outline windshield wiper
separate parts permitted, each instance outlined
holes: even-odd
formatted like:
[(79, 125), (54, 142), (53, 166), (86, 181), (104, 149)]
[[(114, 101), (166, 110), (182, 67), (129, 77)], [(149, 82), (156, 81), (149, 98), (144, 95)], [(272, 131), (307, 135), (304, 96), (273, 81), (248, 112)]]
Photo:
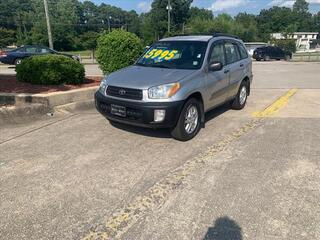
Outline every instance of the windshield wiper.
[(167, 65), (161, 64), (153, 64), (149, 66), (153, 67), (157, 67), (162, 68), (170, 69), (172, 68)]
[(137, 63), (134, 65), (139, 66), (145, 66), (146, 68), (146, 65), (141, 63)]

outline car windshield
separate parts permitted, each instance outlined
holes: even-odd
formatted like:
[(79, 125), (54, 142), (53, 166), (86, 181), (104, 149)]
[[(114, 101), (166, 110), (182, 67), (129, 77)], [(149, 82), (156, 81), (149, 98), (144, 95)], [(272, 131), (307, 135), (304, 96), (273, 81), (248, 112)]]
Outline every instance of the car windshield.
[(145, 52), (140, 58), (137, 62), (136, 65), (148, 67), (168, 68), (173, 69), (199, 69), (202, 65), (207, 46), (207, 42), (195, 41), (161, 41), (156, 43)]

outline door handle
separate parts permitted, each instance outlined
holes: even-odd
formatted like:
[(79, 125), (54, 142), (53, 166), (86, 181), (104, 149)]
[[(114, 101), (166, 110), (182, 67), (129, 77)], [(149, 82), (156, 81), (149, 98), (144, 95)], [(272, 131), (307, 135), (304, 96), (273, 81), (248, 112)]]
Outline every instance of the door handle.
[(230, 72), (230, 71), (231, 70), (227, 69), (225, 70), (224, 71), (225, 75), (226, 74)]
[(240, 66), (241, 67), (243, 67), (245, 65), (241, 63)]

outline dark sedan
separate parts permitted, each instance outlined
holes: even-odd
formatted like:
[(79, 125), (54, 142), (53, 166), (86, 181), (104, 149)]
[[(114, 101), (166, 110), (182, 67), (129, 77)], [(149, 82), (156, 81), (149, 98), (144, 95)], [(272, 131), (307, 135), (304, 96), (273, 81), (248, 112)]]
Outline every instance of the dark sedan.
[(26, 45), (28, 46), (23, 46), (13, 50), (7, 51), (0, 51), (0, 62), (4, 63), (5, 64), (12, 64), (16, 65), (20, 64), (22, 60), (31, 56), (40, 55), (52, 54), (63, 55), (71, 58), (75, 60), (80, 61), (80, 59), (78, 56), (67, 54), (61, 53), (47, 47), (36, 45)]

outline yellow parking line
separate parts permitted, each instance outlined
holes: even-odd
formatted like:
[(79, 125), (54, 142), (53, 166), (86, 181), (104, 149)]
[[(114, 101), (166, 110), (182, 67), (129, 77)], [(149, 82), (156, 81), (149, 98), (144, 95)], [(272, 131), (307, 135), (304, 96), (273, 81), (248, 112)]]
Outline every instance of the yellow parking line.
[(298, 90), (299, 89), (290, 89), (286, 94), (282, 96), (274, 102), (268, 107), (265, 110), (253, 113), (252, 116), (258, 118), (262, 118), (271, 117), (275, 115), (280, 109), (284, 107), (288, 104), (289, 100)]

